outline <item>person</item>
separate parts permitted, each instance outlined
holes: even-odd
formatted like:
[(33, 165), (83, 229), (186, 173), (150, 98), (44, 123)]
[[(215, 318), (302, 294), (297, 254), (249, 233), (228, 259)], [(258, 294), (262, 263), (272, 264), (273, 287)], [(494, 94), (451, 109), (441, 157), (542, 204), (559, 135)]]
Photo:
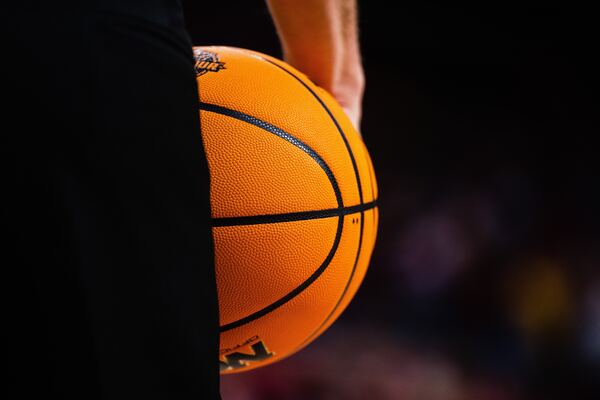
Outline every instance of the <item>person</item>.
[(356, 0), (304, 0), (300, 2), (289, 0), (267, 0), (281, 42), (285, 61), (304, 73), (314, 82), (331, 93), (345, 110), (356, 128), (360, 129), (361, 108), (365, 82), (365, 77), (360, 52), (358, 33), (357, 10)]
[[(184, 27), (182, 5), (176, 0), (116, 0), (78, 1), (60, 0), (52, 2), (13, 2), (3, 5), (3, 87), (6, 104), (2, 142), (3, 226), (10, 239), (4, 246), (5, 278), (3, 325), (8, 346), (8, 379), (17, 398), (47, 397), (65, 399), (112, 399), (131, 398), (208, 399), (219, 398), (218, 346), (218, 309), (210, 225), (209, 174), (201, 140), (197, 90), (190, 39)], [(267, 1), (287, 60), (337, 97), (358, 127), (364, 78), (360, 57), (354, 0)]]

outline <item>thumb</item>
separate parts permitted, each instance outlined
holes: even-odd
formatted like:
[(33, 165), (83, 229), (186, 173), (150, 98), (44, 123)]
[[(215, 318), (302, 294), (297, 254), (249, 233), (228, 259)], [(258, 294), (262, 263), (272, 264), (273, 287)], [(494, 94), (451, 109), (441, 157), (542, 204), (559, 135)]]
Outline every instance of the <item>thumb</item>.
[(360, 121), (361, 117), (359, 111), (351, 107), (348, 107), (344, 106), (343, 109), (350, 120), (353, 126), (358, 133), (362, 136), (361, 132), (360, 131)]

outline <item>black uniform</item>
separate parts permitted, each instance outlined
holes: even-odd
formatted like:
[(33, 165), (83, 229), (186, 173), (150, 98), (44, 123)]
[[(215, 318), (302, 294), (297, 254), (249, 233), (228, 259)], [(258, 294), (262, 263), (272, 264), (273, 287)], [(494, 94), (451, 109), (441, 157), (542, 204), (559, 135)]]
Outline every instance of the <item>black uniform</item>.
[(210, 229), (209, 176), (201, 139), (191, 44), (184, 27), (180, 3), (174, 0), (56, 1), (3, 5), (2, 89), (5, 102), (2, 141), (2, 225), (9, 238), (3, 245), (4, 296), (3, 331), (8, 334), (8, 378), (18, 391), (10, 398), (28, 398), (42, 393), (46, 398), (109, 399), (218, 399), (218, 310)]

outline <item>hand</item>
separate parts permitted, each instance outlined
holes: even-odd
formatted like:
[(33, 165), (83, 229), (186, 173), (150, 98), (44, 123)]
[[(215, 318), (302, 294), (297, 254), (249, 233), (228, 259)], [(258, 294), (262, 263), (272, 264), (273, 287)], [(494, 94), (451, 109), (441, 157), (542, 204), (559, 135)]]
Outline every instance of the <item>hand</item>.
[(285, 61), (304, 73), (316, 84), (331, 93), (344, 109), (356, 129), (359, 131), (365, 80), (359, 49), (356, 0), (268, 0), (268, 4), (282, 44)]
[(348, 116), (356, 130), (360, 133), (360, 125), (362, 113), (362, 104), (365, 82), (364, 72), (360, 63), (358, 63), (352, 67), (353, 71), (342, 75), (342, 78), (329, 90), (334, 97), (340, 104)]

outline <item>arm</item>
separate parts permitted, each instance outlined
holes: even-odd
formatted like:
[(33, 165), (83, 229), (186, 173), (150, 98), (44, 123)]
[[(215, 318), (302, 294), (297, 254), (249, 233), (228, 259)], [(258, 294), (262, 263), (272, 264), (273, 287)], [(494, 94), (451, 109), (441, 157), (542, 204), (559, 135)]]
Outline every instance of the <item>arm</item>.
[(360, 123), (362, 98), (365, 84), (364, 72), (361, 61), (358, 37), (356, 0), (267, 0), (268, 5), (282, 44), (285, 60), (304, 73), (318, 85), (330, 92), (344, 108), (357, 129)]

